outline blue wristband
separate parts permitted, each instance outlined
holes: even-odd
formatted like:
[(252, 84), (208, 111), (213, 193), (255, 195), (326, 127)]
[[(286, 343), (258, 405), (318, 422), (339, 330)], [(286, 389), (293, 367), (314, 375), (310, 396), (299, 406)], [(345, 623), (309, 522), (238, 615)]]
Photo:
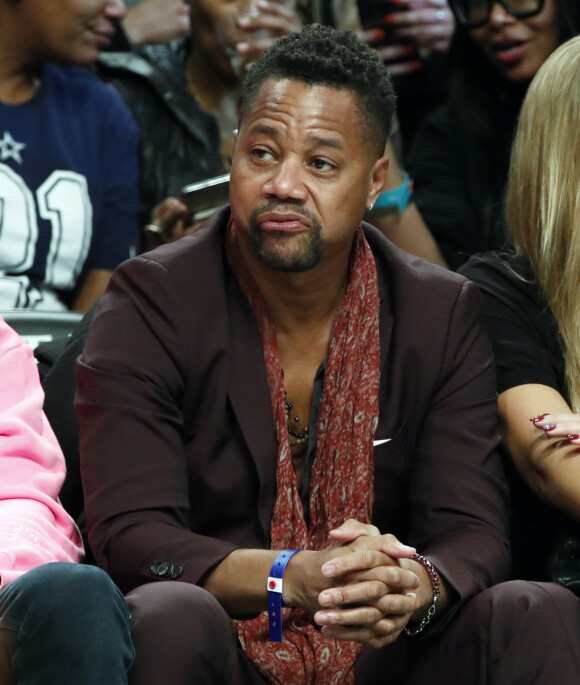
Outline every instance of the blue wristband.
[(282, 607), (283, 575), (289, 561), (301, 549), (295, 549), (291, 550), (285, 550), (280, 553), (273, 562), (267, 582), (268, 600), (269, 636), (270, 641), (282, 642), (283, 636)]
[(403, 182), (398, 187), (381, 192), (376, 201), (374, 208), (379, 209), (395, 208), (400, 215), (405, 210), (409, 203), (412, 196), (414, 185), (407, 172), (404, 172)]

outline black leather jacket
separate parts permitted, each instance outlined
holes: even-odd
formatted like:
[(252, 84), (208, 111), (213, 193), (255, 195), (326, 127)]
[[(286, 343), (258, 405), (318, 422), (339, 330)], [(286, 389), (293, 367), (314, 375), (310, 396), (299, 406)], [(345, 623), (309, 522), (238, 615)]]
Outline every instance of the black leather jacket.
[(225, 173), (220, 154), (220, 137), (216, 119), (201, 108), (185, 87), (185, 62), (187, 57), (188, 39), (157, 46), (144, 46), (131, 53), (101, 53), (97, 65), (97, 72), (102, 79), (115, 87), (120, 93), (131, 110), (141, 130), (140, 156), (141, 160), (141, 225), (148, 224), (152, 208), (167, 196), (177, 196), (184, 185)]

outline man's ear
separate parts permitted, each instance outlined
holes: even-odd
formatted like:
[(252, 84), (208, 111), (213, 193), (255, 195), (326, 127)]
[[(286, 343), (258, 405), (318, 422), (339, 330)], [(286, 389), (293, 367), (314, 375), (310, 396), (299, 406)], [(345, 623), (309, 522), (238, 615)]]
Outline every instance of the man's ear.
[(369, 181), (369, 191), (367, 199), (367, 209), (371, 209), (374, 205), (379, 195), (385, 186), (388, 174), (389, 160), (385, 155), (376, 160), (371, 170)]

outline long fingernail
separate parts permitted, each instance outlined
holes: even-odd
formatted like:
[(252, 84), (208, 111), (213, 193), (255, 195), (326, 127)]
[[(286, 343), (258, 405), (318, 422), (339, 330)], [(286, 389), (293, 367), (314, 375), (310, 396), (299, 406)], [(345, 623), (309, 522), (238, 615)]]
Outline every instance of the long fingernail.
[(543, 420), (544, 417), (548, 415), (545, 413), (541, 414), (540, 414), (530, 419), (531, 422), (537, 422)]
[(548, 424), (542, 427), (545, 432), (546, 430), (546, 432), (554, 430), (557, 426), (556, 424)]
[(570, 434), (567, 436), (567, 440), (576, 440), (580, 439), (580, 435), (576, 434)]

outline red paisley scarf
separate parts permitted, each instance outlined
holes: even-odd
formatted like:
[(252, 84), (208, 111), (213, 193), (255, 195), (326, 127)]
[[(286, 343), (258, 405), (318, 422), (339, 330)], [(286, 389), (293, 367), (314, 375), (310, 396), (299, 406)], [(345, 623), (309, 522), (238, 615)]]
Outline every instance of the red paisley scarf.
[[(310, 508), (310, 527), (306, 525), (291, 456), (285, 411), (283, 378), (279, 361), (276, 330), (265, 303), (239, 252), (233, 222), (230, 226), (227, 248), (230, 263), (252, 305), (260, 332), (278, 442), (277, 491), (270, 531), (272, 549), (300, 548), (320, 550), (332, 545), (328, 533), (349, 518), (370, 523), (373, 501), (373, 443), (378, 417), (378, 394), (380, 375), (379, 339), (379, 299), (376, 267), (371, 250), (361, 228), (357, 232), (350, 265), (350, 278), (344, 298), (333, 322), (317, 429), (317, 447), (311, 475)], [(282, 643), (271, 643), (268, 638), (268, 619), (266, 611), (255, 619), (237, 622), (238, 637), (247, 655), (271, 683), (282, 685), (346, 685), (354, 683), (354, 662), (361, 648), (359, 643), (326, 639), (312, 623), (304, 619), (302, 610), (287, 608), (283, 610), (284, 638)]]

